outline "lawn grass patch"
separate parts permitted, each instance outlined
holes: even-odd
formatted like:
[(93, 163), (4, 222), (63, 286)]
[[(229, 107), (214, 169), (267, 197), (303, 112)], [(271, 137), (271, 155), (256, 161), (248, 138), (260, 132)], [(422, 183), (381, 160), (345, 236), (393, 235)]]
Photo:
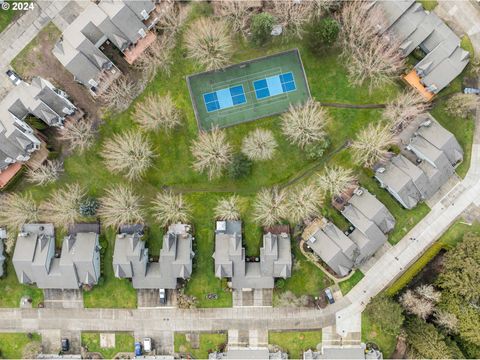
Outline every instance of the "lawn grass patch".
[(11, 61), (11, 65), (16, 72), (21, 76), (25, 76), (28, 72), (29, 69), (33, 66), (35, 61), (43, 61), (42, 49), (41, 48), (42, 45), (40, 39), (44, 38), (49, 41), (54, 42), (59, 39), (61, 35), (61, 31), (51, 22), (46, 25), (28, 45), (24, 47), (20, 53)]
[(322, 335), (321, 331), (306, 331), (302, 332), (269, 332), (269, 344), (279, 346), (283, 351), (287, 352), (290, 359), (303, 359), (303, 352), (309, 349), (315, 350), (317, 349), (317, 345), (321, 343), (322, 339)]
[(0, 280), (0, 293), (2, 294), (0, 297), (0, 307), (5, 307), (12, 308), (19, 307), (22, 296), (27, 296), (31, 298), (33, 307), (38, 307), (39, 303), (43, 302), (43, 291), (34, 285), (25, 285), (19, 283), (10, 257), (8, 255), (5, 264), (5, 274)]
[(469, 36), (465, 34), (465, 35), (462, 36), (460, 45), (462, 48), (470, 53), (470, 58), (473, 59), (474, 59), (475, 55), (475, 53), (473, 45)]
[(100, 333), (82, 332), (81, 337), (81, 344), (88, 349), (89, 352), (97, 352), (101, 354), (105, 359), (112, 359), (117, 353), (122, 352), (127, 352), (134, 353), (134, 344), (135, 342), (132, 333), (120, 332), (115, 333), (115, 347), (111, 348), (104, 348), (100, 347)]
[(187, 339), (186, 334), (182, 333), (174, 333), (174, 349), (175, 353), (185, 354), (189, 354), (192, 358), (197, 359), (207, 359), (209, 353), (223, 350), (227, 342), (227, 334), (223, 333), (199, 333), (199, 340), (200, 344), (198, 349), (193, 349), (190, 342)]
[(354, 273), (349, 279), (339, 282), (339, 286), (343, 295), (346, 295), (364, 276), (363, 272), (361, 272), (358, 268)]
[(424, 8), (425, 10), (429, 11), (433, 11), (436, 6), (438, 5), (438, 1), (436, 0), (418, 0), (418, 2), (420, 2)]
[(382, 352), (385, 359), (389, 359), (393, 353), (395, 349), (397, 341), (397, 335), (388, 334), (381, 330), (376, 324), (371, 322), (367, 315), (362, 311), (362, 322), (361, 326), (362, 336), (362, 341), (366, 343), (368, 342), (372, 342), (376, 344)]
[(29, 343), (33, 341), (41, 341), (41, 336), (35, 333), (31, 334), (19, 333), (0, 333), (0, 358), (7, 359), (19, 359), (23, 358), (23, 350), (25, 346)]
[(396, 294), (408, 284), (442, 249), (448, 250), (454, 247), (458, 242), (462, 240), (465, 233), (472, 232), (476, 234), (480, 234), (480, 223), (477, 222), (470, 226), (459, 221), (452, 225), (431, 247), (427, 249), (421, 257), (414, 263), (391, 285), (386, 289), (386, 293), (390, 296), (394, 296)]
[(18, 16), (18, 11), (14, 11), (12, 7), (11, 7), (7, 10), (0, 9), (0, 33), (8, 27), (13, 21), (16, 17), (17, 14)]

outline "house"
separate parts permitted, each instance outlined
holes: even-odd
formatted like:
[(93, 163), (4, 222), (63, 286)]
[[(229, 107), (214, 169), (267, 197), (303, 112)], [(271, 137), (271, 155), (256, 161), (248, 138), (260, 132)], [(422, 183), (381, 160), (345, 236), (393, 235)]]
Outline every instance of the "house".
[[(34, 131), (24, 120), (29, 116), (33, 116), (43, 121), (49, 126), (62, 127), (65, 120), (74, 114), (77, 110), (64, 92), (56, 88), (48, 81), (39, 77), (33, 77), (31, 84), (22, 81), (0, 101), (0, 187), (5, 186), (8, 182), (21, 168), (19, 164), (12, 167), (13, 164), (27, 162), (33, 153), (41, 147), (41, 141), (36, 135)], [(10, 167), (16, 170), (12, 172)]]
[(114, 274), (118, 278), (131, 278), (134, 289), (176, 289), (178, 279), (186, 279), (190, 278), (192, 271), (192, 261), (194, 254), (192, 247), (193, 238), (191, 234), (191, 229), (190, 225), (182, 224), (174, 224), (169, 226), (167, 233), (163, 236), (163, 244), (158, 261), (150, 261), (148, 249), (142, 239), (142, 231), (137, 227), (124, 227), (116, 237), (113, 261)]
[(405, 80), (415, 88), (428, 100), (438, 93), (460, 74), (469, 62), (469, 53), (460, 46), (461, 40), (434, 12), (425, 11), (422, 5), (414, 0), (401, 0), (397, 1), (375, 1), (375, 5), (380, 7), (385, 17), (385, 23), (380, 31), (385, 36), (394, 35), (395, 41), (399, 41), (399, 46), (403, 56), (407, 56), (418, 47), (426, 54), (424, 58), (416, 64), (413, 71), (405, 76)]
[(63, 32), (61, 38), (54, 47), (52, 51), (55, 56), (69, 72), (73, 74), (75, 80), (90, 89), (92, 95), (97, 95), (109, 85), (121, 73), (114, 64), (102, 51), (106, 45), (112, 44), (126, 56), (133, 62), (139, 54), (131, 52), (138, 46), (143, 51), (154, 41), (155, 35), (149, 30), (156, 22), (146, 24), (155, 8), (154, 1), (101, 0), (98, 4), (90, 4)]
[(286, 232), (282, 231), (278, 233), (267, 232), (263, 237), (263, 245), (260, 251), (259, 261), (247, 262), (245, 254), (245, 249), (242, 245), (242, 221), (217, 221), (215, 235), (215, 251), (212, 257), (215, 259), (215, 276), (218, 278), (227, 278), (231, 280), (231, 287), (234, 289), (270, 289), (274, 288), (275, 278), (281, 278), (285, 279), (291, 276), (292, 262), (290, 235)]
[(55, 254), (55, 233), (53, 224), (26, 224), (20, 229), (13, 256), (13, 263), (19, 282), (23, 284), (35, 284), (42, 289), (79, 289), (82, 285), (91, 286), (97, 284), (100, 276), (100, 255), (99, 234), (95, 232), (81, 232), (70, 234), (64, 238), (60, 255)]
[(420, 202), (429, 198), (443, 186), (455, 172), (455, 168), (463, 159), (463, 150), (453, 135), (439, 124), (430, 114), (421, 116), (425, 117), (410, 139), (408, 144), (401, 154), (394, 157), (387, 164), (376, 166), (375, 177), (384, 188), (405, 208), (412, 209)]
[(280, 351), (272, 352), (266, 347), (234, 347), (236, 348), (229, 347), (226, 352), (215, 352), (209, 353), (208, 359), (218, 360), (235, 359), (274, 359), (288, 359), (288, 354)]
[(358, 254), (358, 248), (354, 242), (337, 227), (331, 222), (330, 222), (325, 219), (321, 219), (316, 227), (316, 231), (306, 239), (306, 243), (312, 250), (324, 262), (338, 275), (342, 277), (348, 275), (355, 265)]

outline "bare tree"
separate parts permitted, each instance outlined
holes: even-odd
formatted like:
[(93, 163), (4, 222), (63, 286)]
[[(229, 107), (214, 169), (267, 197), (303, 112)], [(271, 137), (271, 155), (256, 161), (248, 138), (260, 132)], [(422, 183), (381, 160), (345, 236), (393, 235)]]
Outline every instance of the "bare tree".
[(278, 223), (287, 217), (287, 195), (285, 191), (280, 189), (277, 187), (272, 187), (274, 188), (260, 190), (256, 197), (254, 204), (253, 215), (255, 221), (263, 226), (272, 226)]
[(192, 167), (198, 172), (207, 172), (209, 179), (213, 179), (221, 176), (225, 167), (232, 161), (232, 148), (226, 139), (225, 133), (217, 128), (213, 128), (210, 132), (200, 131), (198, 139), (195, 140), (191, 146), (191, 151), (195, 159)]
[(214, 70), (223, 67), (229, 63), (232, 52), (232, 45), (229, 31), (224, 21), (220, 20), (216, 21), (208, 18), (201, 18), (192, 23), (185, 35), (185, 43), (187, 50), (188, 56), (198, 62), (208, 70)]
[(281, 116), (282, 122), (282, 131), (289, 141), (303, 149), (308, 145), (323, 140), (326, 135), (324, 129), (330, 118), (326, 110), (321, 107), (319, 103), (309, 99), (305, 104), (299, 105), (291, 105), (288, 111)]
[(441, 296), (441, 292), (436, 290), (435, 289), (432, 284), (424, 284), (415, 288), (415, 293), (416, 291), (417, 295), (425, 299), (434, 303), (438, 303), (440, 300)]
[(185, 223), (189, 221), (191, 209), (184, 200), (182, 194), (175, 194), (171, 191), (164, 191), (157, 194), (155, 198), (152, 202), (153, 206), (152, 205), (153, 214), (156, 220), (164, 227), (174, 223)]
[(388, 103), (382, 115), (389, 121), (391, 131), (395, 133), (399, 133), (409, 125), (415, 118), (424, 113), (429, 109), (429, 105), (420, 94), (412, 90), (402, 93), (397, 97)]
[(373, 166), (377, 162), (387, 160), (390, 146), (395, 145), (395, 140), (388, 126), (386, 126), (381, 123), (373, 124), (375, 123), (370, 123), (367, 127), (361, 130), (358, 134), (356, 140), (352, 142), (351, 147), (353, 151), (353, 156), (356, 163), (368, 168)]
[(42, 203), (40, 207), (42, 219), (46, 221), (51, 222), (58, 226), (62, 227), (66, 229), (81, 217), (79, 211), (79, 207), (86, 194), (84, 189), (77, 182), (72, 184), (68, 184), (65, 188), (60, 189), (56, 189), (46, 201)]
[(135, 80), (130, 80), (125, 76), (121, 76), (112, 82), (99, 97), (108, 108), (114, 111), (119, 112), (126, 110), (132, 102), (144, 89), (146, 85), (147, 78), (142, 78)]
[(435, 308), (434, 303), (426, 299), (415, 294), (416, 293), (409, 289), (400, 297), (400, 302), (406, 311), (411, 314), (415, 315), (424, 320), (426, 320), (433, 312)]
[(181, 122), (181, 113), (175, 104), (169, 92), (163, 96), (157, 94), (147, 96), (143, 102), (136, 104), (134, 119), (140, 126), (143, 130), (150, 131), (163, 130), (167, 132), (178, 126)]
[(115, 135), (106, 141), (101, 152), (103, 158), (108, 169), (113, 172), (118, 172), (122, 174), (131, 181), (140, 179), (152, 164), (155, 155), (150, 141), (148, 137), (136, 131), (131, 130), (120, 134)]
[(5, 225), (12, 232), (16, 233), (19, 228), (26, 223), (38, 221), (39, 215), (39, 210), (35, 201), (30, 193), (7, 193), (7, 194), (0, 196), (0, 225)]
[(63, 165), (60, 161), (54, 160), (48, 160), (38, 168), (36, 170), (30, 169), (27, 172), (27, 181), (35, 184), (40, 186), (55, 182), (60, 177), (64, 170)]
[(472, 112), (480, 104), (479, 95), (458, 93), (455, 94), (447, 100), (445, 110), (449, 113), (454, 116), (462, 119), (466, 119)]
[(264, 129), (258, 128), (251, 132), (243, 139), (242, 144), (242, 152), (251, 160), (268, 160), (272, 158), (278, 145), (273, 135), (272, 131)]
[(217, 203), (217, 205), (214, 210), (216, 219), (221, 220), (228, 221), (239, 220), (240, 218), (239, 204), (240, 198), (236, 195), (229, 196), (231, 197), (220, 199)]
[(322, 194), (319, 188), (311, 184), (309, 185), (304, 185), (296, 188), (289, 192), (288, 196), (287, 211), (289, 220), (294, 223), (299, 223), (311, 220), (319, 216), (322, 204), (323, 204), (322, 198)]
[(385, 18), (380, 6), (374, 6), (368, 1), (350, 1), (344, 5), (339, 17), (340, 23), (342, 24), (341, 41), (343, 47), (342, 56), (345, 59), (349, 81), (351, 86), (360, 86), (368, 82), (369, 91), (394, 81), (404, 67), (404, 61), (399, 50), (399, 45), (392, 34), (387, 34), (380, 35), (380, 30), (385, 28)]
[(100, 206), (98, 212), (103, 224), (107, 227), (113, 227), (118, 228), (118, 226), (139, 223), (143, 223), (143, 216), (144, 216), (141, 204), (142, 200), (141, 197), (134, 193), (130, 187), (123, 185), (117, 185), (107, 190), (105, 195), (100, 200)]
[(158, 35), (157, 38), (139, 58), (135, 62), (135, 67), (141, 71), (145, 79), (149, 81), (153, 80), (153, 79), (159, 71), (163, 73), (167, 76), (170, 76), (171, 68), (173, 64), (173, 50), (176, 43), (172, 37), (164, 35)]
[(293, 35), (301, 38), (302, 36), (304, 25), (309, 22), (312, 17), (318, 10), (317, 3), (310, 1), (283, 0), (281, 1), (272, 1), (273, 7), (272, 12), (280, 25)]
[(96, 132), (94, 121), (88, 118), (78, 121), (71, 121), (66, 123), (63, 129), (59, 130), (59, 140), (66, 142), (70, 151), (77, 151), (82, 153), (93, 145), (97, 131)]
[(184, 24), (188, 16), (190, 8), (189, 6), (182, 6), (180, 2), (174, 1), (165, 1), (161, 2), (162, 8), (156, 26), (156, 30), (160, 33), (166, 38), (172, 41), (174, 36), (177, 34)]
[(446, 330), (447, 332), (452, 333), (456, 333), (458, 328), (458, 319), (455, 314), (453, 314), (443, 310), (437, 309), (434, 314), (435, 322), (436, 324)]
[(253, 14), (252, 9), (252, 1), (246, 0), (223, 0), (215, 3), (216, 15), (221, 18), (226, 19), (231, 26), (233, 32), (242, 34), (245, 37), (247, 37), (249, 30), (249, 25), (250, 19)]
[(324, 168), (326, 169), (322, 174), (318, 176), (317, 180), (317, 184), (324, 194), (327, 194), (331, 196), (335, 196), (340, 195), (345, 191), (352, 187), (356, 183), (356, 178), (352, 170), (342, 167), (335, 165)]

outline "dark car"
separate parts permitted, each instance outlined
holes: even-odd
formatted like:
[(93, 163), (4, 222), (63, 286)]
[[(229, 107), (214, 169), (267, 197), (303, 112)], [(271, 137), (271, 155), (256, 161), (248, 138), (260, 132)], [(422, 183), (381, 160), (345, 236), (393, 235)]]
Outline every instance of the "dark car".
[(325, 293), (327, 300), (330, 304), (333, 304), (335, 301), (332, 293), (330, 288), (326, 288), (328, 289), (325, 289)]
[(68, 352), (70, 348), (69, 340), (66, 338), (62, 338), (61, 341), (61, 348), (62, 352)]

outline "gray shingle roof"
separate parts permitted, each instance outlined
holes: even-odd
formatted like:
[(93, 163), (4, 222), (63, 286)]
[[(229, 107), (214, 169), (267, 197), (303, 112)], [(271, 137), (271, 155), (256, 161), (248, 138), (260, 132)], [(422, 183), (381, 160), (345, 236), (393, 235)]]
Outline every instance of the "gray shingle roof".
[(404, 56), (409, 55), (415, 48), (419, 47), (428, 54), (417, 64), (415, 68), (423, 83), (430, 92), (437, 93), (445, 87), (456, 77), (460, 74), (469, 62), (469, 53), (460, 47), (460, 40), (450, 28), (434, 13), (427, 13), (421, 4), (411, 0), (401, 0), (397, 1), (376, 1), (375, 4), (381, 8), (386, 19), (386, 27), (382, 30), (387, 33), (393, 33), (396, 39), (400, 41), (400, 48)]
[(223, 221), (217, 223), (217, 227), (215, 237), (215, 250), (213, 257), (215, 260), (215, 276), (221, 278), (231, 278), (233, 289), (252, 289), (273, 288), (275, 278), (287, 278), (291, 276), (292, 259), (291, 252), (290, 236), (287, 233), (277, 234), (268, 233), (263, 236), (263, 245), (260, 251), (260, 262), (246, 262), (245, 254), (245, 250), (242, 246), (241, 221)]
[(123, 278), (131, 278), (134, 289), (176, 289), (178, 279), (186, 279), (190, 277), (192, 270), (192, 261), (194, 254), (192, 250), (192, 236), (190, 232), (190, 226), (183, 224), (174, 224), (169, 227), (168, 231), (163, 238), (163, 244), (158, 262), (150, 262), (148, 249), (145, 247), (145, 243), (137, 232), (125, 233), (118, 234), (115, 243), (113, 262), (113, 266), (116, 277)]
[(68, 236), (64, 239), (60, 258), (55, 258), (55, 239), (54, 228), (52, 224), (27, 224), (22, 227), (18, 237), (13, 256), (13, 263), (19, 282), (25, 284), (35, 283), (40, 289), (77, 289), (83, 284), (92, 286), (96, 284), (100, 276), (100, 248), (97, 233), (80, 233)]
[(6, 238), (6, 229), (4, 228), (0, 228), (0, 279), (4, 274), (4, 264), (5, 260), (4, 251), (4, 241)]

